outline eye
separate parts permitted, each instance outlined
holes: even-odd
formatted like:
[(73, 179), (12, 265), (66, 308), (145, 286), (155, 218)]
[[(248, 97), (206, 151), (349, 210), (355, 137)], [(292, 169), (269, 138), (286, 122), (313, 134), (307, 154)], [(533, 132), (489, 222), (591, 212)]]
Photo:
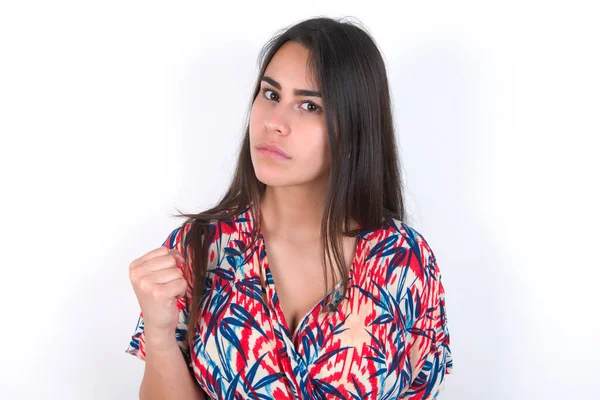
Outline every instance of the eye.
[[(268, 87), (261, 87), (261, 91), (266, 99), (270, 101), (272, 100), (279, 101), (279, 95), (272, 89)], [(302, 108), (310, 113), (316, 113), (322, 111), (321, 107), (314, 103), (310, 101), (306, 101), (302, 103), (301, 107), (306, 104), (310, 108)]]
[(321, 109), (319, 106), (312, 102), (308, 101), (305, 102), (301, 104), (304, 105), (308, 105), (309, 109), (304, 109), (312, 113), (321, 111)]
[[(278, 98), (278, 94), (274, 91), (270, 89), (267, 87), (263, 87), (261, 90), (263, 94), (263, 96), (267, 98), (269, 100), (277, 100)], [(276, 97), (277, 95), (277, 99), (272, 99), (268, 92), (274, 93)]]

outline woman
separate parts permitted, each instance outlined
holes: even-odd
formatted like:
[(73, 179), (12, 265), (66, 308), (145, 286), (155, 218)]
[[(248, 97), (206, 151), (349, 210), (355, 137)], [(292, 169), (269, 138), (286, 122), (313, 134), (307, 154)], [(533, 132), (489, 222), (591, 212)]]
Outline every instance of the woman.
[(298, 23), (271, 39), (261, 54), (262, 61), (252, 100), (250, 116), (232, 184), (216, 207), (198, 214), (180, 214), (188, 219), (167, 237), (163, 245), (130, 263), (130, 278), (142, 311), (127, 352), (147, 361), (140, 391), (140, 398), (330, 399), (432, 399), (443, 389), (444, 377), (452, 368), (443, 289), (435, 256), (422, 235), (403, 222), (405, 214), (385, 64), (375, 43), (365, 31), (350, 23), (327, 18), (315, 18)]

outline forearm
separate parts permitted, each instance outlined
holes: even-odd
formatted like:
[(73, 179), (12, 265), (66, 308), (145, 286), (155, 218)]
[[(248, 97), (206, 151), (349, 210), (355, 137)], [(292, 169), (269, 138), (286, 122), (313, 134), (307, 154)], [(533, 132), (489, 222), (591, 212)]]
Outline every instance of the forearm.
[(146, 357), (144, 374), (139, 393), (140, 400), (163, 400), (176, 399), (205, 400), (205, 395), (190, 372), (187, 366), (182, 353), (174, 338), (170, 342), (153, 343), (150, 338), (146, 338)]

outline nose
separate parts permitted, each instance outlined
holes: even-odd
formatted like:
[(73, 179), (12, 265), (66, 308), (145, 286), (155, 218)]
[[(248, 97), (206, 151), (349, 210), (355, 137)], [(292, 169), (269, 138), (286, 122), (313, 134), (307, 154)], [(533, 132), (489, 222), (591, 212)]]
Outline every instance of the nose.
[(274, 107), (267, 115), (265, 121), (265, 126), (268, 132), (272, 132), (277, 133), (280, 135), (285, 135), (289, 134), (290, 129), (287, 121), (287, 117), (284, 112), (282, 107)]

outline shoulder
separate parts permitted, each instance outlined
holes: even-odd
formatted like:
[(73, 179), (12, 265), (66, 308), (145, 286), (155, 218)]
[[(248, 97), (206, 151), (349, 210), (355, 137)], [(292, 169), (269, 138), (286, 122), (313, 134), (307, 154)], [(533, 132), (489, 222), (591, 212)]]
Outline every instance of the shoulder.
[(171, 249), (180, 249), (182, 244), (187, 236), (191, 227), (191, 223), (185, 223), (175, 228), (167, 235), (162, 244), (162, 246)]
[(249, 206), (247, 206), (240, 211), (228, 210), (233, 213), (229, 216), (219, 220), (214, 220), (211, 225), (210, 229), (214, 231), (214, 240), (225, 241), (237, 239), (238, 240), (243, 240), (251, 235), (254, 228), (254, 221), (252, 212)]
[(419, 276), (426, 271), (419, 271), (427, 268), (429, 274), (439, 275), (439, 269), (436, 262), (434, 253), (428, 242), (422, 234), (413, 227), (400, 220), (394, 219), (390, 219), (377, 229), (363, 234), (363, 238), (366, 240), (365, 261), (375, 262), (382, 265), (393, 268), (402, 266), (411, 267)]
[(207, 257), (208, 257), (207, 270), (212, 270), (219, 264), (219, 260), (228, 254), (233, 252), (232, 249), (243, 249), (248, 242), (253, 230), (252, 215), (248, 207), (241, 210), (237, 211), (228, 216), (230, 210), (222, 211), (223, 217), (215, 218), (203, 224), (204, 228), (200, 229), (200, 225), (197, 220), (187, 221), (171, 230), (164, 239), (162, 246), (171, 249), (177, 249), (186, 259), (186, 264), (189, 278), (193, 276), (193, 268), (189, 257), (200, 249), (193, 248), (201, 243), (199, 236), (206, 235), (205, 239), (209, 239)]
[(443, 291), (441, 280), (441, 274), (435, 254), (424, 235), (411, 226), (399, 220), (391, 219), (381, 227), (365, 234), (366, 244), (364, 258), (366, 268), (369, 272), (371, 279), (389, 296), (388, 300), (404, 310), (412, 310), (411, 314), (416, 318), (425, 312), (427, 308), (435, 305)]
[[(241, 212), (237, 212), (229, 217), (225, 217), (227, 210), (221, 213), (225, 216), (220, 219), (212, 219), (208, 222), (206, 230), (210, 235), (213, 242), (220, 240), (227, 236), (243, 234), (252, 230), (251, 218), (251, 214), (248, 208), (244, 208)], [(196, 220), (187, 221), (171, 230), (163, 241), (162, 246), (171, 249), (181, 250), (185, 247), (189, 247), (192, 235), (197, 233), (198, 224)]]

